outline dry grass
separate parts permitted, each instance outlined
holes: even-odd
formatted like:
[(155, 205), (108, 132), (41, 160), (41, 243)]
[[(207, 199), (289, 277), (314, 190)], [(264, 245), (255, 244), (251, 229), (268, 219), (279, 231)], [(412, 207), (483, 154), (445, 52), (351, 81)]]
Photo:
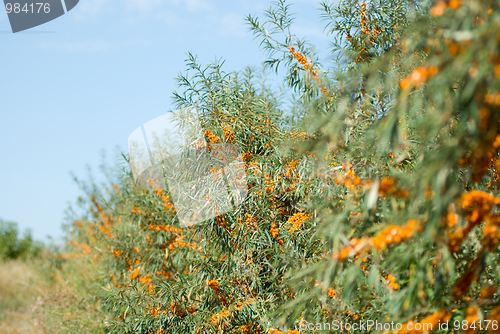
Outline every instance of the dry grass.
[(78, 259), (65, 262), (57, 269), (49, 264), (49, 259), (43, 257), (35, 261), (14, 261), (0, 262), (0, 334), (69, 334), (98, 333), (102, 332), (105, 317), (102, 313), (99, 306), (99, 300), (91, 286), (96, 274), (95, 267), (91, 259)]
[(36, 264), (17, 260), (15, 261), (0, 262), (0, 334), (35, 333), (33, 334), (43, 333), (35, 321), (33, 314), (33, 308), (39, 296), (45, 293), (48, 285), (46, 279), (42, 273), (36, 270)]

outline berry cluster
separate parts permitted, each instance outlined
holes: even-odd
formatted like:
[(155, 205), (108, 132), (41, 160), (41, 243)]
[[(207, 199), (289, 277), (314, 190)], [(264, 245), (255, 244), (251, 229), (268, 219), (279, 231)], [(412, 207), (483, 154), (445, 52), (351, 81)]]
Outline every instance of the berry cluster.
[(357, 256), (364, 252), (368, 252), (371, 247), (378, 251), (383, 250), (393, 243), (400, 243), (412, 237), (415, 233), (420, 231), (422, 227), (420, 222), (412, 219), (402, 226), (391, 225), (382, 231), (378, 236), (369, 238), (370, 237), (364, 237), (360, 239), (355, 238), (350, 240), (350, 244), (339, 252), (333, 253), (333, 258), (342, 261), (346, 259), (350, 256)]

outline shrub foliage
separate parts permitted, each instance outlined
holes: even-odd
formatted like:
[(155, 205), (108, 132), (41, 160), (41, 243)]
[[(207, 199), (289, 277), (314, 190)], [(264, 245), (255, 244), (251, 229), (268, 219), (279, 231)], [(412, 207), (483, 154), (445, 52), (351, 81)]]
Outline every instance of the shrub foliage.
[[(291, 33), (293, 8), (284, 0), (279, 0), (266, 11), (264, 21), (250, 15), (247, 20), (251, 31), (270, 57), (262, 74), (249, 68), (237, 73), (225, 73), (220, 62), (204, 67), (190, 54), (186, 72), (178, 77), (179, 90), (174, 94), (175, 108), (197, 105), (208, 142), (235, 142), (242, 150), (248, 176), (249, 196), (236, 210), (192, 227), (181, 228), (168, 193), (152, 182), (149, 191), (138, 189), (128, 168), (119, 173), (113, 186), (84, 185), (87, 214), (76, 219), (71, 231), (73, 252), (62, 257), (92, 256), (101, 269), (102, 301), (108, 315), (106, 331), (114, 333), (298, 333), (303, 323), (378, 321), (404, 324), (398, 333), (413, 332), (407, 323), (431, 323), (437, 332), (439, 322), (450, 321), (450, 333), (458, 320), (477, 324), (463, 332), (498, 331), (492, 322), (486, 331), (485, 320), (500, 321), (500, 301), (497, 292), (500, 276), (498, 244), (500, 236), (499, 154), (500, 142), (500, 11), (497, 0), (444, 1), (382, 0), (363, 2), (343, 0), (336, 4), (320, 3), (335, 62), (323, 66), (308, 41)], [(285, 103), (287, 95), (261, 81), (269, 69), (286, 72), (284, 85), (292, 89), (293, 105)]]

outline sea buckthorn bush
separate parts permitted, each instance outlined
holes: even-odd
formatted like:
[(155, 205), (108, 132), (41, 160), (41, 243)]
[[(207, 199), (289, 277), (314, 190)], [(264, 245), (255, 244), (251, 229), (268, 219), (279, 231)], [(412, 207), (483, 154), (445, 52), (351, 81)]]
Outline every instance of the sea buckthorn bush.
[[(344, 1), (320, 4), (334, 60), (333, 64), (318, 59), (312, 46), (301, 36), (291, 35), (293, 19), (289, 2), (279, 0), (265, 14), (265, 22), (250, 15), (247, 20), (251, 31), (270, 57), (262, 74), (248, 68), (236, 73), (225, 73), (220, 62), (203, 67), (192, 54), (188, 56), (186, 73), (178, 77), (179, 90), (173, 95), (176, 109), (197, 105), (207, 144), (234, 143), (241, 147), (250, 192), (242, 205), (228, 213), (193, 226), (181, 227), (166, 186), (149, 181), (150, 190), (140, 190), (127, 167), (116, 175), (114, 185), (83, 184), (86, 214), (76, 219), (70, 231), (72, 251), (60, 257), (92, 257), (101, 270), (102, 306), (107, 314), (106, 331), (110, 333), (300, 333), (300, 322), (368, 321), (403, 323), (400, 333), (411, 333), (410, 323), (432, 323), (436, 332), (438, 322), (500, 320), (499, 280), (500, 202), (499, 185), (500, 111), (500, 10), (498, 2), (485, 0), (417, 1)], [(284, 85), (292, 90), (289, 95), (262, 82), (270, 69), (285, 73)], [(480, 332), (479, 325), (462, 330), (467, 333)], [(489, 326), (489, 332), (496, 333), (499, 327)], [(293, 104), (284, 103), (291, 94)]]

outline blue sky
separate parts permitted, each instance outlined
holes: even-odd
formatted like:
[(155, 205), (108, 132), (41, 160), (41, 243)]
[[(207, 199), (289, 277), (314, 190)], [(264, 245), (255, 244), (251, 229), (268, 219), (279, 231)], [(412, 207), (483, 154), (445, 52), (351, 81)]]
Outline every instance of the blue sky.
[[(0, 8), (0, 74), (0, 218), (17, 222), (21, 229), (30, 228), (37, 239), (44, 239), (48, 234), (57, 239), (63, 235), (61, 227), (68, 204), (75, 201), (80, 192), (70, 176), (70, 170), (85, 180), (87, 164), (95, 170), (101, 162), (102, 149), (108, 153), (110, 163), (114, 163), (116, 149), (126, 152), (128, 136), (140, 125), (171, 110), (171, 97), (176, 88), (174, 79), (178, 73), (185, 70), (184, 63), (187, 51), (197, 55), (202, 65), (221, 57), (226, 61), (224, 68), (227, 72), (249, 65), (259, 66), (266, 58), (245, 24), (244, 17), (256, 13), (261, 19), (264, 10), (270, 6), (270, 0), (80, 0), (80, 4), (67, 14), (51, 22), (24, 32), (12, 34), (5, 10)], [(319, 0), (293, 0), (292, 11), (298, 15), (294, 30), (299, 37), (307, 37), (326, 58), (328, 38), (323, 32), (324, 23), (319, 20)]]

